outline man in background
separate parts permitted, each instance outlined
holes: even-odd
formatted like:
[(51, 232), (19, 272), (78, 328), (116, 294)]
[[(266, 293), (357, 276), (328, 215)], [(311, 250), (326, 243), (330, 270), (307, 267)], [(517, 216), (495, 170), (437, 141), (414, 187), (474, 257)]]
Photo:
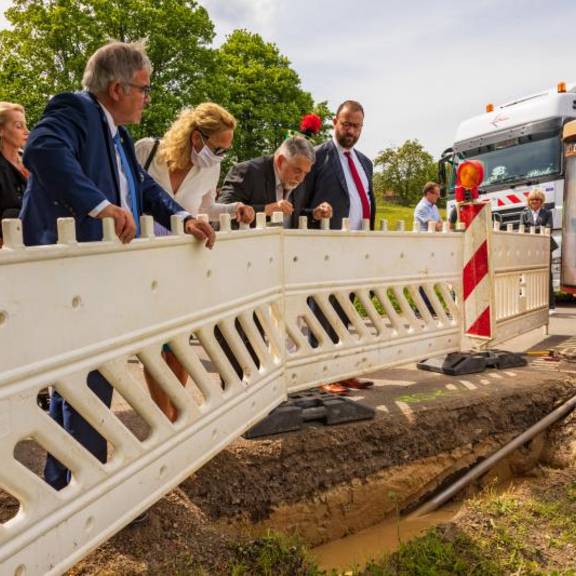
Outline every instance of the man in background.
[(418, 203), (414, 211), (414, 219), (413, 228), (422, 231), (428, 231), (429, 222), (433, 222), (436, 231), (442, 231), (442, 221), (438, 210), (437, 203), (440, 196), (440, 185), (434, 182), (427, 182), (424, 186), (422, 192), (422, 198)]

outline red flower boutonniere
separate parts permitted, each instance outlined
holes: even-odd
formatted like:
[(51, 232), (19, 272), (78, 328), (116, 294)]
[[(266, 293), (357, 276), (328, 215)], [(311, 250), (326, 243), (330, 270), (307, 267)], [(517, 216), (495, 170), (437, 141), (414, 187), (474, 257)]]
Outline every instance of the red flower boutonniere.
[(322, 126), (322, 120), (318, 115), (314, 114), (306, 114), (301, 120), (299, 129), (305, 136), (310, 137), (316, 135), (320, 130)]

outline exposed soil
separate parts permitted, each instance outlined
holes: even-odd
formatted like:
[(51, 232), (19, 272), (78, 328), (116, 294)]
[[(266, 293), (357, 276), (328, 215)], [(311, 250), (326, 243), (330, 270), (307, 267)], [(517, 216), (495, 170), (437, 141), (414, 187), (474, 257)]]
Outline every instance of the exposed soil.
[(254, 523), (268, 518), (273, 510), (281, 505), (298, 503), (324, 493), (332, 488), (364, 480), (384, 470), (455, 452), (472, 452), (488, 441), (500, 445), (538, 421), (563, 400), (567, 399), (576, 391), (572, 380), (541, 382), (539, 386), (510, 393), (502, 390), (491, 398), (445, 400), (442, 405), (414, 411), (411, 419), (381, 416), (372, 421), (334, 427), (311, 426), (303, 433), (292, 433), (260, 442), (239, 440), (215, 458), (180, 486), (211, 520), (247, 517)]
[[(264, 532), (269, 527), (301, 532), (309, 544), (316, 544), (379, 521), (392, 510), (422, 496), (448, 477), (469, 466), (478, 458), (490, 453), (536, 422), (576, 392), (576, 385), (569, 379), (552, 378), (548, 376), (536, 384), (503, 386), (475, 396), (457, 395), (415, 405), (409, 415), (379, 413), (374, 420), (332, 427), (311, 424), (301, 431), (261, 440), (237, 440), (153, 507), (146, 522), (123, 530), (70, 571), (70, 575), (195, 574), (196, 566), (203, 566), (208, 574), (225, 574), (237, 543), (245, 535)], [(553, 433), (558, 449), (545, 451), (546, 462), (568, 464), (576, 446), (570, 432), (559, 429)], [(0, 520), (8, 515), (11, 504), (0, 492)], [(527, 450), (522, 462), (540, 457)]]

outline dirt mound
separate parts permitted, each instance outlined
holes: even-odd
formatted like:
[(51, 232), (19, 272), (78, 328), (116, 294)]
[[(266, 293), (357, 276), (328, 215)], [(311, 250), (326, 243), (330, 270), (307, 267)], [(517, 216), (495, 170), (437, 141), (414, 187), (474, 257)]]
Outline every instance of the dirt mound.
[(108, 576), (135, 576), (140, 574), (163, 576), (179, 574), (223, 574), (233, 555), (233, 545), (231, 541), (216, 531), (207, 520), (205, 516), (188, 498), (179, 488), (170, 493), (149, 510), (148, 518), (144, 522), (124, 529), (67, 573), (71, 576), (89, 575)]
[(549, 381), (528, 390), (501, 392), (488, 399), (484, 397), (447, 399), (431, 406), (414, 407), (411, 418), (380, 416), (372, 421), (334, 427), (311, 426), (301, 432), (286, 434), (274, 439), (258, 441), (238, 440), (182, 484), (181, 488), (200, 509), (212, 519), (243, 517), (255, 522), (266, 519), (277, 506), (304, 501), (337, 486), (368, 478), (383, 470), (462, 449), (472, 451), (488, 439), (494, 440), (497, 447), (526, 429), (550, 412), (562, 400), (572, 396), (575, 388), (571, 381)]

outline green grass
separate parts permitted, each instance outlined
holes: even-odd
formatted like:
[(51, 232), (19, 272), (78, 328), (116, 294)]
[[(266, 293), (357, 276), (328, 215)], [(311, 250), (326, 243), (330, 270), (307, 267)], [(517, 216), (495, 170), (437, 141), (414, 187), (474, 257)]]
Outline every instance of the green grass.
[(466, 535), (460, 533), (452, 534), (448, 539), (445, 533), (435, 529), (430, 531), (425, 535), (401, 546), (397, 553), (379, 561), (371, 562), (361, 571), (354, 574), (354, 576), (504, 576), (504, 572)]
[(239, 545), (236, 551), (236, 559), (230, 567), (230, 576), (328, 576), (325, 571), (321, 571), (309, 557), (307, 551), (298, 539), (272, 532), (265, 536), (243, 545)]
[(440, 397), (443, 397), (449, 394), (449, 392), (443, 389), (439, 389), (434, 391), (402, 395), (403, 396), (396, 397), (396, 400), (409, 404), (410, 404), (428, 401), (432, 401)]
[[(404, 220), (406, 230), (412, 230), (413, 220), (413, 215), (415, 206), (402, 206), (397, 204), (381, 202), (377, 202), (376, 223), (376, 229), (379, 229), (381, 219), (388, 219), (388, 230), (396, 230), (397, 222), (400, 220)], [(446, 219), (446, 210), (442, 207), (439, 211), (442, 219)]]

